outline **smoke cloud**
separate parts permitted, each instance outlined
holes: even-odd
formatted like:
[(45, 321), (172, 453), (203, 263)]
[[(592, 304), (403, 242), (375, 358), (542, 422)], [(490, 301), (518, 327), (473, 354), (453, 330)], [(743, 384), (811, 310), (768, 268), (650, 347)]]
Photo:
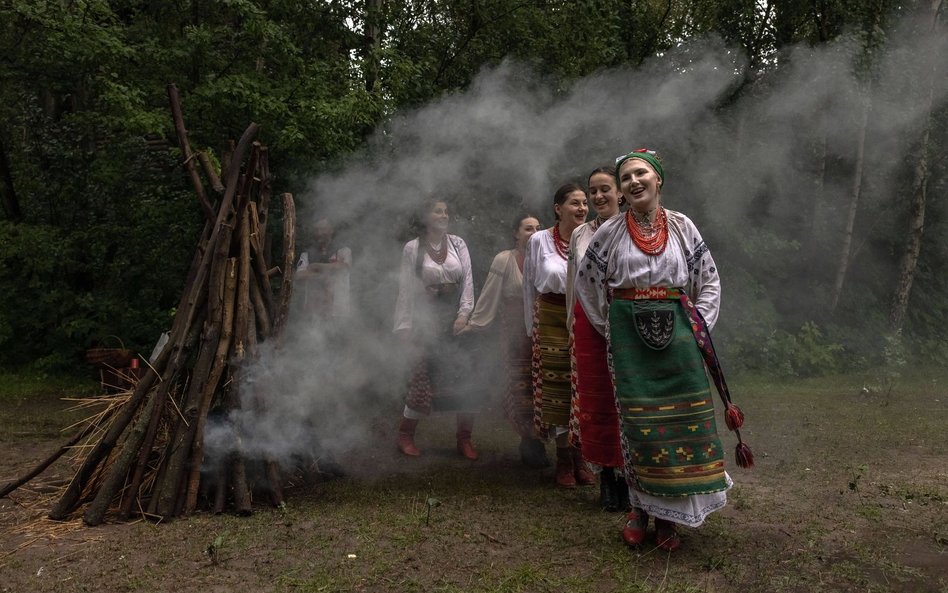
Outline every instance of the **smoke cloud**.
[[(858, 43), (842, 41), (821, 47), (796, 47), (779, 53), (770, 73), (753, 84), (744, 84), (741, 54), (714, 39), (689, 42), (636, 68), (602, 70), (564, 89), (512, 60), (483, 71), (464, 92), (448, 95), (415, 111), (397, 114), (372, 136), (366, 149), (337, 170), (317, 177), (299, 201), (304, 205), (298, 252), (307, 250), (315, 220), (327, 217), (337, 228), (337, 245), (352, 247), (353, 318), (338, 328), (296, 314), (281, 345), (266, 343), (242, 393), (265, 395), (265, 410), (247, 400), (232, 423), (240, 429), (242, 448), (256, 454), (285, 459), (315, 451), (337, 454), (368, 442), (380, 417), (391, 430), (401, 412), (407, 372), (405, 356), (392, 336), (392, 316), (398, 288), (398, 271), (409, 213), (425, 198), (442, 197), (452, 210), (451, 232), (461, 235), (470, 247), (478, 289), (494, 254), (511, 246), (510, 222), (519, 210), (528, 209), (550, 224), (552, 193), (564, 181), (584, 181), (588, 172), (639, 146), (657, 149), (665, 164), (664, 206), (689, 214), (706, 238), (721, 268), (724, 291), (721, 331), (740, 326), (756, 289), (744, 280), (756, 270), (738, 270), (730, 262), (764, 235), (791, 240), (810, 232), (818, 245), (834, 246), (852, 184), (851, 166), (836, 166), (854, 159), (863, 111), (869, 104), (864, 210), (890, 202), (910, 177), (905, 156), (917, 141), (928, 114), (927, 92), (932, 79), (934, 106), (945, 104), (948, 39), (913, 34), (909, 22), (877, 63), (872, 78), (857, 72)], [(809, 288), (804, 277), (801, 286), (788, 286), (787, 300), (801, 297)], [(498, 390), (497, 373), (483, 377), (482, 390)], [(230, 442), (232, 437), (209, 432), (208, 441)], [(821, 171), (824, 150), (829, 166)], [(496, 356), (497, 347), (480, 356)]]

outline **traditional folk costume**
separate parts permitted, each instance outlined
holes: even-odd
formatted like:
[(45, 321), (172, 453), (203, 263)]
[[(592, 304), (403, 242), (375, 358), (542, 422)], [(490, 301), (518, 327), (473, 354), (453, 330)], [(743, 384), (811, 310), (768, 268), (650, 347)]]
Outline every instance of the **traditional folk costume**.
[[(527, 334), (532, 339), (533, 353), (532, 359), (535, 430), (540, 437), (559, 436), (568, 432), (572, 394), (572, 370), (570, 360), (566, 300), (567, 256), (568, 244), (559, 237), (558, 225), (531, 236), (526, 249), (523, 277), (524, 318)], [(567, 487), (573, 486), (578, 482), (585, 485), (595, 483), (595, 478), (589, 474), (577, 448), (557, 447), (557, 484)]]
[[(516, 248), (496, 254), (468, 324), (482, 329), (490, 325), (499, 317), (502, 328), (502, 357), (506, 364), (506, 383), (503, 403), (505, 415), (523, 441), (521, 445), (521, 454), (528, 465), (542, 466), (545, 453), (540, 454), (529, 449), (529, 443), (535, 441), (533, 392), (531, 371), (532, 343), (519, 328), (524, 311), (523, 288), (523, 256)], [(542, 442), (535, 443), (542, 449)]]
[(419, 418), (430, 413), (434, 409), (441, 411), (459, 411), (457, 436), (459, 451), (464, 444), (469, 451), (464, 453), (466, 457), (477, 458), (469, 444), (474, 416), (470, 412), (479, 407), (470, 376), (470, 357), (463, 352), (460, 339), (453, 335), (453, 323), (458, 316), (470, 316), (474, 303), (473, 279), (468, 248), (461, 237), (447, 234), (438, 249), (426, 244), (419, 249), (419, 239), (410, 240), (403, 249), (398, 296), (395, 313), (394, 331), (410, 331), (413, 361), (399, 437), (399, 448), (408, 455), (418, 455), (413, 442), (414, 431)]
[(721, 284), (712, 257), (691, 220), (677, 212), (666, 210), (669, 237), (664, 251), (657, 255), (646, 255), (634, 243), (626, 227), (629, 214), (605, 222), (596, 234), (577, 275), (577, 295), (591, 325), (608, 340), (622, 427), (626, 472), (631, 484), (632, 503), (654, 517), (692, 526), (699, 526), (710, 513), (724, 506), (731, 481), (724, 469), (723, 451), (716, 429), (712, 399), (700, 350), (695, 342), (687, 313), (677, 299), (682, 289), (695, 304), (710, 328), (718, 317)]
[(301, 253), (297, 266), (297, 270), (305, 270), (312, 263), (345, 263), (344, 268), (307, 277), (303, 285), (303, 308), (309, 314), (321, 319), (344, 320), (351, 315), (350, 281), (350, 270), (352, 263), (352, 251), (347, 247), (336, 247), (332, 242), (329, 246), (322, 248), (315, 246)]
[[(659, 207), (647, 215), (632, 212), (605, 222), (594, 235), (576, 276), (577, 297), (592, 327), (609, 342), (608, 357), (620, 417), (624, 461), (633, 509), (623, 535), (628, 543), (642, 542), (648, 515), (655, 516), (658, 545), (670, 551), (679, 547), (672, 523), (698, 527), (710, 513), (726, 505), (726, 491), (733, 484), (724, 467), (723, 448), (717, 434), (712, 397), (705, 370), (706, 365), (726, 406), (725, 419), (738, 436), (737, 464), (748, 468), (754, 464), (749, 449), (741, 442), (739, 430), (744, 415), (732, 403), (709, 334), (719, 316), (720, 282), (714, 260), (696, 227), (684, 214)], [(616, 169), (620, 172), (624, 161), (635, 157), (647, 162), (663, 182), (664, 172), (654, 153), (642, 149), (619, 158)]]
[(618, 468), (620, 475), (624, 465), (620, 440), (619, 424), (611, 374), (607, 360), (607, 344), (605, 338), (596, 331), (589, 322), (581, 305), (576, 302), (575, 284), (579, 265), (595, 233), (604, 221), (598, 218), (576, 228), (571, 235), (568, 259), (567, 290), (567, 310), (572, 344), (571, 353), (574, 387), (571, 405), (570, 428), (570, 443), (580, 448), (583, 459), (600, 469), (600, 501), (603, 507), (613, 511), (626, 510), (629, 503), (625, 480), (614, 471)]

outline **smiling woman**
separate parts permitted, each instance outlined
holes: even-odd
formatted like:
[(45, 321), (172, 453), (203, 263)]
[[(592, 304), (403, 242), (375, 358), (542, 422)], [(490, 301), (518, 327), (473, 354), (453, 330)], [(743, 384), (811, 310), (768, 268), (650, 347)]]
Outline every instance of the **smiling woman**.
[(584, 222), (588, 211), (586, 191), (580, 186), (573, 183), (561, 186), (554, 195), (553, 208), (557, 222), (553, 227), (536, 233), (529, 240), (524, 262), (523, 283), (524, 312), (527, 335), (533, 339), (534, 421), (538, 436), (555, 436), (557, 449), (556, 484), (566, 488), (595, 484), (595, 478), (582, 460), (578, 450), (568, 445), (568, 434), (571, 400), (571, 374), (566, 303), (567, 267), (568, 252), (573, 231)]
[[(744, 416), (730, 403), (708, 333), (717, 320), (720, 302), (720, 283), (716, 265), (696, 226), (685, 215), (661, 207), (661, 189), (665, 178), (663, 166), (654, 152), (641, 149), (617, 158), (617, 180), (631, 207), (625, 216), (608, 219), (594, 234), (577, 276), (576, 295), (590, 325), (608, 342), (609, 362), (621, 424), (621, 445), (632, 508), (622, 534), (629, 545), (644, 543), (650, 514), (655, 517), (656, 544), (669, 552), (681, 546), (675, 525), (699, 526), (710, 513), (723, 507), (732, 482), (724, 467), (724, 454), (716, 428), (712, 397), (705, 370), (706, 364), (725, 402), (729, 429), (739, 428)], [(738, 464), (749, 468), (752, 458), (742, 458), (739, 444)]]
[(395, 332), (402, 340), (409, 357), (412, 370), (403, 415), (400, 422), (397, 447), (403, 454), (413, 457), (421, 454), (414, 441), (415, 430), (420, 418), (435, 409), (457, 411), (457, 450), (463, 456), (474, 461), (478, 456), (471, 442), (476, 404), (470, 390), (470, 373), (458, 335), (465, 327), (474, 305), (473, 279), (468, 249), (463, 239), (447, 233), (449, 222), (448, 203), (438, 199), (426, 201), (416, 214), (414, 225), (418, 231), (418, 237), (404, 245), (395, 315)]

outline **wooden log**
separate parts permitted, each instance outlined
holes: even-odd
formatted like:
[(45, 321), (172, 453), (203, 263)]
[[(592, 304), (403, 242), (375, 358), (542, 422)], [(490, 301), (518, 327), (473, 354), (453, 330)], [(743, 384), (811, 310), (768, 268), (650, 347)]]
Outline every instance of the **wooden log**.
[(282, 471), (280, 465), (277, 461), (271, 459), (266, 462), (266, 470), (268, 481), (270, 487), (271, 501), (273, 505), (278, 507), (284, 504), (285, 500), (282, 477)]
[(202, 411), (206, 415), (203, 404), (206, 393), (215, 391), (222, 373), (213, 373), (223, 332), (225, 291), (226, 287), (227, 259), (233, 226), (226, 223), (222, 229), (212, 259), (208, 288), (208, 321), (194, 367), (188, 391), (181, 406), (181, 416), (176, 419), (175, 427), (166, 458), (167, 470), (156, 484), (149, 506), (149, 513), (163, 517), (176, 516), (175, 509), (186, 507), (186, 501), (178, 499), (179, 493), (184, 492), (183, 498), (187, 498), (188, 482), (193, 472), (188, 467), (188, 461), (193, 462), (192, 450), (199, 425), (203, 433)]
[[(247, 357), (250, 327), (253, 322), (253, 314), (250, 299), (250, 266), (249, 209), (245, 207), (240, 213), (240, 225), (238, 234), (240, 249), (234, 319), (234, 340), (230, 359), (231, 381), (224, 403), (225, 413), (240, 407), (242, 368)], [(245, 515), (252, 513), (250, 495), (246, 480), (246, 471), (243, 458), (240, 452), (240, 437), (238, 433), (235, 453), (230, 465), (230, 477), (235, 510), (238, 514)]]
[(173, 516), (177, 501), (177, 496), (181, 489), (181, 483), (187, 472), (186, 462), (190, 455), (199, 408), (215, 357), (220, 337), (220, 320), (209, 320), (204, 334), (193, 370), (188, 392), (181, 409), (182, 416), (177, 417), (176, 423), (177, 427), (167, 450), (165, 462), (167, 466), (163, 480), (156, 485), (149, 506), (151, 514), (164, 518)]
[[(128, 477), (129, 467), (140, 451), (152, 419), (156, 414), (160, 415), (161, 409), (159, 405), (163, 398), (153, 394), (148, 400), (137, 418), (128, 430), (119, 454), (107, 469), (103, 482), (99, 485), (95, 497), (83, 516), (83, 520), (86, 525), (93, 526), (99, 525), (102, 521), (120, 487), (125, 483)], [(166, 395), (171, 382), (163, 382), (157, 386), (156, 390)], [(131, 498), (135, 497), (133, 492)]]
[(257, 168), (260, 155), (261, 143), (254, 141), (249, 159), (243, 175), (243, 180), (238, 190), (237, 212), (242, 213), (250, 199), (254, 185), (257, 179)]
[(252, 512), (252, 500), (249, 488), (247, 484), (245, 463), (243, 458), (238, 452), (234, 457), (231, 468), (232, 476), (231, 475), (234, 500), (234, 509), (237, 514), (243, 516), (249, 516)]
[(266, 246), (267, 230), (270, 202), (272, 195), (272, 178), (269, 167), (269, 154), (267, 146), (262, 146), (260, 151), (259, 166), (260, 187), (258, 197), (258, 219), (255, 224), (259, 227), (257, 244), (262, 247)]
[(7, 496), (18, 488), (29, 482), (43, 472), (63, 455), (78, 443), (88, 436), (111, 417), (115, 410), (108, 412), (98, 423), (91, 423), (82, 430), (78, 432), (68, 441), (52, 454), (38, 464), (31, 470), (19, 478), (9, 483), (0, 490), (0, 498)]
[(183, 160), (183, 164), (198, 197), (203, 210), (208, 220), (215, 220), (215, 214), (194, 163), (194, 158), (189, 143), (182, 113), (179, 94), (176, 85), (173, 83), (166, 86), (177, 136)]
[(239, 368), (244, 361), (249, 317), (252, 315), (250, 299), (250, 268), (249, 209), (245, 208), (240, 213), (240, 228), (238, 236), (240, 247), (240, 256), (238, 260), (238, 276), (237, 295), (235, 313), (235, 338), (232, 359), (232, 368)]
[(260, 242), (263, 230), (260, 226), (257, 220), (256, 205), (251, 201), (249, 205), (251, 210), (250, 221), (251, 231), (250, 235), (251, 243), (251, 252), (253, 268), (260, 291), (268, 313), (268, 325), (272, 325), (275, 306), (273, 296), (272, 288), (269, 277), (267, 273), (267, 264), (266, 257), (261, 246)]
[[(212, 507), (213, 514), (218, 515), (222, 513), (226, 504), (226, 497), (228, 481), (227, 476), (227, 472), (220, 469), (215, 471), (215, 486), (214, 499)], [(220, 465), (224, 466), (223, 461)], [(184, 511), (187, 512), (187, 507)], [(229, 463), (227, 465), (229, 468)]]
[(270, 336), (272, 330), (269, 311), (262, 295), (256, 276), (251, 276), (251, 299), (257, 331), (263, 340)]
[[(151, 424), (154, 416), (162, 414), (170, 391), (176, 387), (179, 373), (183, 367), (192, 345), (197, 339), (199, 333), (193, 328), (188, 328), (187, 334), (181, 345), (173, 348), (167, 365), (162, 374), (162, 381), (158, 384), (139, 417), (128, 431), (119, 453), (107, 468), (103, 468), (105, 474), (92, 502), (83, 519), (87, 525), (94, 526), (101, 523), (112, 501), (120, 489), (126, 482), (133, 462), (142, 448), (147, 429)], [(204, 321), (202, 314), (198, 326)]]
[(214, 166), (206, 152), (202, 151), (197, 154), (198, 160), (213, 190), (217, 193), (221, 194), (226, 190)]
[(284, 193), (282, 197), (284, 213), (283, 229), (284, 233), (283, 242), (283, 276), (277, 309), (274, 316), (273, 335), (280, 335), (287, 321), (292, 293), (295, 265), (295, 208), (292, 193)]
[(214, 363), (205, 386), (195, 428), (195, 435), (193, 443), (187, 491), (183, 512), (187, 515), (195, 511), (200, 481), (200, 474), (203, 463), (204, 430), (209, 412), (220, 378), (228, 364), (228, 355), (233, 334), (234, 311), (237, 281), (237, 258), (230, 258), (227, 263), (222, 308), (221, 334)]
[[(115, 420), (103, 437), (91, 450), (61, 497), (48, 516), (54, 520), (64, 520), (77, 507), (80, 498), (102, 462), (111, 452), (125, 429), (132, 420), (145, 397), (157, 378), (156, 368), (162, 368), (170, 357), (172, 347), (169, 345), (164, 348), (153, 365), (148, 370), (136, 387), (131, 397), (120, 409)], [(176, 340), (181, 338), (177, 336), (171, 336)]]

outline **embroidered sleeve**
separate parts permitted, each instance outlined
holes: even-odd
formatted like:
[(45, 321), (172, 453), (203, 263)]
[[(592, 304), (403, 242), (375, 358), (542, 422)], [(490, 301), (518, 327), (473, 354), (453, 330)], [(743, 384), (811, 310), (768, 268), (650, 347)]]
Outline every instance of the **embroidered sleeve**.
[(575, 287), (575, 282), (578, 265), (576, 250), (577, 243), (579, 239), (579, 233), (574, 231), (568, 248), (566, 285), (565, 289), (566, 301), (567, 323), (568, 328), (572, 327), (573, 308), (576, 300)]
[(688, 292), (698, 310), (704, 318), (708, 326), (709, 330), (713, 328), (719, 315), (721, 293), (720, 278), (714, 261), (707, 245), (703, 240), (698, 230), (690, 220), (685, 217), (684, 232), (686, 244), (691, 246), (687, 259), (689, 278)]
[(502, 291), (509, 260), (509, 252), (501, 252), (495, 256), (469, 321), (471, 325), (482, 327), (490, 325), (498, 313), (502, 299)]
[(415, 285), (416, 280), (414, 275), (415, 257), (416, 250), (411, 241), (404, 246), (399, 277), (399, 288), (394, 317), (394, 331), (410, 329), (412, 325)]
[[(609, 303), (608, 298), (608, 281), (611, 275), (610, 264), (610, 253), (613, 242), (612, 234), (616, 232), (616, 225), (610, 221), (605, 224), (594, 234), (583, 258), (578, 267), (576, 282), (577, 299), (581, 304), (585, 313), (593, 327), (605, 337), (607, 331)], [(624, 230), (624, 226), (618, 230)]]
[(459, 237), (450, 237), (455, 244), (461, 264), (462, 269), (461, 286), (461, 293), (459, 305), (458, 316), (462, 316), (466, 317), (470, 315), (474, 307), (474, 294), (472, 268), (468, 249), (465, 242)]
[(542, 233), (538, 232), (531, 236), (526, 249), (524, 261), (523, 280), (524, 318), (527, 336), (532, 337), (533, 331), (534, 303), (537, 296), (535, 281), (537, 262), (541, 248), (540, 243)]

